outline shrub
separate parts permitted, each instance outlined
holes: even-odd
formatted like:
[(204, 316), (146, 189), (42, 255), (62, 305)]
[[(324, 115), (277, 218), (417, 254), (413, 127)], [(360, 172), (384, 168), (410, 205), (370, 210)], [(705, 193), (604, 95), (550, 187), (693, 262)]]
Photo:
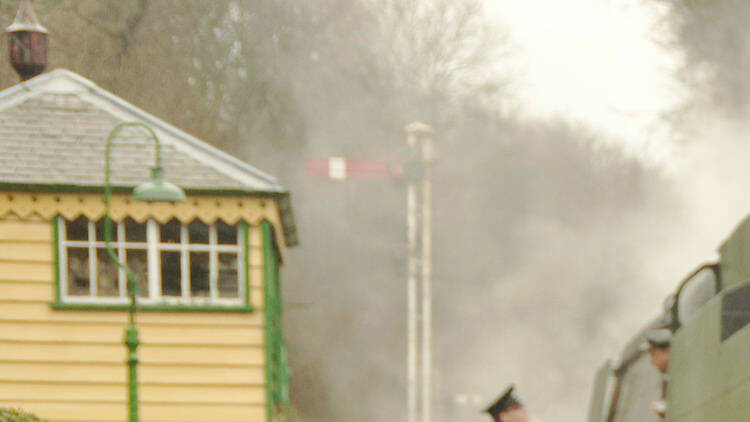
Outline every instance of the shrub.
[(0, 422), (44, 422), (43, 420), (32, 414), (23, 411), (19, 409), (12, 409), (0, 408)]

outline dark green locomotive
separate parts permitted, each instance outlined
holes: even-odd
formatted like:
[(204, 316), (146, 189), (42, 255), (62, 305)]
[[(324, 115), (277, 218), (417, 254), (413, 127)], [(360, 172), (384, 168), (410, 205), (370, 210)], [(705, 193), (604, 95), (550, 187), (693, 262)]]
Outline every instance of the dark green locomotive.
[[(627, 345), (615, 363), (607, 363), (597, 372), (588, 417), (589, 422), (720, 422), (750, 422), (750, 218), (746, 218), (721, 246), (719, 262), (699, 267), (677, 286), (675, 293), (669, 297), (659, 317), (642, 328)], [(665, 391), (661, 392), (662, 376), (649, 363), (649, 355), (642, 346), (647, 329), (668, 326), (672, 331), (669, 368)], [(661, 399), (663, 393), (667, 412), (662, 419), (652, 410), (653, 403)]]

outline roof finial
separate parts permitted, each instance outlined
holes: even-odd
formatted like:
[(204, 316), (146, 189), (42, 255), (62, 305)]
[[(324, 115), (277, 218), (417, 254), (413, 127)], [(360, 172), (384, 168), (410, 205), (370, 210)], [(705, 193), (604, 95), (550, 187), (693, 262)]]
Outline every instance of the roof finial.
[(9, 35), (9, 52), (11, 63), (23, 81), (40, 74), (47, 65), (47, 29), (39, 21), (32, 7), (30, 0), (21, 0), (15, 20), (6, 30)]

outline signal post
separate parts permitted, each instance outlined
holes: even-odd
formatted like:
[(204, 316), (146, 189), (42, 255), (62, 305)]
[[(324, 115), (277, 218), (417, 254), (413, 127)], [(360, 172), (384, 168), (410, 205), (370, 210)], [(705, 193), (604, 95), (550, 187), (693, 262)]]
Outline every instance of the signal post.
[[(434, 156), (432, 141), (434, 131), (428, 124), (414, 121), (405, 127), (407, 142), (412, 156), (407, 168), (407, 230), (408, 252), (407, 286), (407, 400), (408, 422), (431, 422), (432, 386), (432, 342), (431, 338), (432, 330), (432, 248), (431, 164)], [(418, 296), (421, 292), (421, 305), (418, 309)], [(421, 231), (417, 226), (421, 222)]]
[(431, 422), (432, 404), (432, 241), (431, 166), (434, 158), (433, 141), (434, 130), (423, 122), (414, 122), (405, 126), (406, 139), (410, 155), (409, 161), (402, 167), (376, 161), (335, 157), (307, 160), (307, 171), (309, 176), (336, 180), (357, 179), (389, 179), (400, 173), (406, 178), (406, 229), (408, 262), (406, 279), (407, 303), (407, 422)]

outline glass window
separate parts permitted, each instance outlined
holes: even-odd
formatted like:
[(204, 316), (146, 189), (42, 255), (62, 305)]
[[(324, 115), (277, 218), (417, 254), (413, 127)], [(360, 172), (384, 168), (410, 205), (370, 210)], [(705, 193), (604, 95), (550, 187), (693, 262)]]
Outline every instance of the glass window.
[[(103, 218), (95, 223), (96, 239), (98, 241), (105, 241), (105, 219)], [(112, 226), (111, 233), (111, 241), (117, 241), (117, 224), (112, 223), (111, 228)]]
[[(160, 224), (152, 220), (138, 223), (129, 217), (120, 222), (112, 222), (112, 246), (119, 260), (126, 263), (136, 276), (139, 301), (145, 303), (243, 305), (244, 275), (245, 264), (239, 225), (228, 225), (221, 221), (208, 225), (198, 220), (185, 224), (173, 219), (165, 224)], [(81, 217), (70, 222), (60, 218), (58, 229), (61, 266), (60, 279), (62, 301), (69, 303), (127, 303), (126, 272), (110, 259), (104, 240), (104, 220), (90, 221)]]
[(88, 220), (84, 217), (80, 217), (73, 221), (67, 221), (66, 224), (67, 238), (70, 240), (88, 240), (89, 237), (88, 232)]
[(147, 242), (147, 227), (145, 223), (138, 223), (130, 218), (126, 218), (124, 222), (125, 237), (128, 242)]
[(68, 248), (67, 252), (68, 260), (67, 273), (68, 285), (67, 294), (71, 296), (86, 296), (90, 295), (90, 278), (89, 274), (90, 266), (87, 248)]
[(163, 251), (161, 253), (161, 291), (163, 296), (181, 297), (182, 293), (181, 282), (182, 278), (181, 269), (181, 258), (179, 252)]
[(190, 252), (190, 280), (191, 294), (198, 297), (206, 297), (210, 296), (210, 254), (207, 252)]
[(685, 281), (680, 288), (677, 298), (677, 312), (678, 320), (681, 325), (686, 323), (693, 316), (697, 313), (700, 308), (714, 296), (715, 296), (718, 290), (718, 279), (715, 265), (702, 267)]
[(144, 249), (126, 249), (125, 253), (126, 255), (126, 261), (125, 261), (135, 276), (137, 281), (137, 292), (140, 297), (149, 297), (148, 272), (148, 266), (147, 251)]
[(209, 226), (199, 220), (195, 220), (189, 224), (188, 223), (189, 242), (193, 244), (209, 244)]
[(114, 297), (119, 295), (119, 267), (110, 257), (105, 248), (97, 248), (97, 260), (96, 264), (97, 272), (97, 288), (96, 290), (97, 296), (110, 297)]
[(723, 341), (730, 337), (750, 323), (750, 284), (746, 284), (725, 294), (722, 300), (721, 340)]
[(238, 278), (237, 254), (229, 253), (219, 253), (218, 263), (219, 263), (218, 273), (219, 281), (218, 279), (219, 297), (229, 297), (233, 298), (237, 296), (239, 290), (237, 285), (239, 277)]
[(181, 225), (179, 221), (174, 218), (167, 223), (159, 226), (160, 230), (160, 243), (181, 243)]
[(237, 230), (232, 226), (227, 225), (221, 221), (217, 221), (216, 226), (218, 241), (219, 244), (227, 244), (232, 245), (237, 243)]

